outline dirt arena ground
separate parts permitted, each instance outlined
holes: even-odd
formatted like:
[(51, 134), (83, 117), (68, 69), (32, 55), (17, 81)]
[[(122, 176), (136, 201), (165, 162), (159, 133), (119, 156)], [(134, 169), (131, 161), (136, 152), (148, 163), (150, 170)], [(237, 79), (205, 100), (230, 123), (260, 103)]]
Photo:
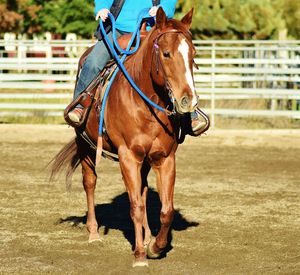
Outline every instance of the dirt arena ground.
[[(0, 125), (0, 185), (0, 274), (41, 274), (45, 273), (58, 274), (300, 274), (300, 130), (254, 131), (215, 130), (200, 138), (190, 138), (179, 148), (177, 158), (177, 177), (175, 195), (176, 213), (166, 257), (159, 260), (149, 260), (149, 268), (131, 268), (132, 259), (133, 229), (129, 217), (128, 201), (119, 171), (118, 164), (105, 160), (98, 170), (98, 183), (96, 192), (97, 216), (101, 225), (100, 232), (103, 237), (103, 242), (88, 244), (85, 226), (86, 218), (86, 207), (85, 194), (81, 185), (80, 170), (75, 174), (72, 190), (68, 192), (62, 180), (51, 184), (47, 184), (47, 172), (45, 167), (49, 161), (73, 135), (72, 129), (62, 126)], [(150, 174), (150, 184), (153, 188), (150, 194), (149, 216), (153, 234), (157, 234), (159, 205), (153, 174)]]

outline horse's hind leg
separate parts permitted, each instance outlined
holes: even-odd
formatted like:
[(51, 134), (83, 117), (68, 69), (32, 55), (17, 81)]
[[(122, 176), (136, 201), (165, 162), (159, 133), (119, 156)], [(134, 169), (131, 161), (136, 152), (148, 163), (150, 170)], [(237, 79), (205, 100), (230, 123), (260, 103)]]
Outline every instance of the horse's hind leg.
[(87, 201), (88, 212), (87, 215), (87, 229), (89, 233), (89, 242), (97, 241), (101, 240), (100, 236), (98, 232), (98, 226), (95, 213), (94, 197), (94, 193), (96, 185), (96, 181), (97, 177), (95, 169), (93, 164), (91, 160), (87, 155), (81, 162), (82, 167), (83, 185), (86, 193)]
[(149, 258), (158, 258), (166, 246), (167, 244), (167, 238), (173, 219), (174, 215), (173, 196), (174, 192), (175, 176), (175, 156), (176, 155), (172, 154), (164, 160), (164, 162), (159, 166), (153, 168), (157, 176), (157, 189), (158, 189), (162, 206), (160, 214), (160, 218), (161, 226), (160, 230), (156, 238), (153, 238), (149, 244), (147, 250), (147, 254)]

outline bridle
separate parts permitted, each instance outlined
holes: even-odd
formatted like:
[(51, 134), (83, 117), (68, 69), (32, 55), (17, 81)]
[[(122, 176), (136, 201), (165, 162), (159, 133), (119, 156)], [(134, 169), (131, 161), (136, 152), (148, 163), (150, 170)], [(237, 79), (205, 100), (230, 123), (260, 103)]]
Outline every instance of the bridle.
[[(185, 37), (187, 42), (189, 45), (189, 47), (193, 47), (192, 43), (186, 34), (181, 30), (176, 29), (172, 28), (174, 29), (169, 28), (171, 29), (166, 29), (166, 30), (157, 34), (153, 40), (153, 54), (155, 55), (156, 65), (156, 71), (157, 75), (159, 72), (159, 68), (161, 68), (164, 80), (164, 88), (167, 93), (169, 98), (172, 105), (172, 110), (170, 111), (170, 115), (175, 115), (176, 113), (175, 105), (176, 99), (173, 92), (172, 87), (167, 77), (166, 72), (160, 57), (159, 52), (159, 47), (160, 49), (159, 42), (158, 44), (160, 38), (164, 35), (168, 33), (174, 33), (181, 34)], [(150, 62), (153, 62), (153, 55), (151, 59), (152, 61)]]

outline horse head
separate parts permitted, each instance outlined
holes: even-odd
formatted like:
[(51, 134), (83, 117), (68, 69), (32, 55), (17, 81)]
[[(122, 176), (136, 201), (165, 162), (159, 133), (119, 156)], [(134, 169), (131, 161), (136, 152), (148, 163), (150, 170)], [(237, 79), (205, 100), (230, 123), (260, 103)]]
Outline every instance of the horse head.
[(196, 94), (193, 75), (193, 60), (196, 52), (192, 42), (192, 38), (189, 29), (191, 25), (193, 13), (193, 9), (188, 12), (180, 21), (174, 19), (168, 20), (162, 8), (159, 8), (156, 17), (156, 24), (152, 34), (154, 54), (152, 56), (151, 77), (155, 84), (161, 87), (164, 87), (168, 92), (170, 99), (173, 103), (177, 113), (181, 114), (194, 111), (198, 103), (198, 98)]

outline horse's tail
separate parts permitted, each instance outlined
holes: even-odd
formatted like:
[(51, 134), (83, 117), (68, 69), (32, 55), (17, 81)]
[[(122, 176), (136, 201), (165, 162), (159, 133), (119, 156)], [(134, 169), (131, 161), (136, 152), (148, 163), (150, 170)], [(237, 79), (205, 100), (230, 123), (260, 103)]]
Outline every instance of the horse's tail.
[(65, 170), (66, 171), (66, 175), (65, 180), (67, 186), (70, 187), (72, 182), (72, 176), (74, 172), (78, 166), (80, 162), (80, 157), (78, 152), (78, 148), (76, 140), (76, 138), (72, 140), (60, 150), (56, 156), (52, 159), (48, 165), (50, 168), (50, 173), (49, 182), (50, 182), (57, 178), (57, 177), (61, 172)]

